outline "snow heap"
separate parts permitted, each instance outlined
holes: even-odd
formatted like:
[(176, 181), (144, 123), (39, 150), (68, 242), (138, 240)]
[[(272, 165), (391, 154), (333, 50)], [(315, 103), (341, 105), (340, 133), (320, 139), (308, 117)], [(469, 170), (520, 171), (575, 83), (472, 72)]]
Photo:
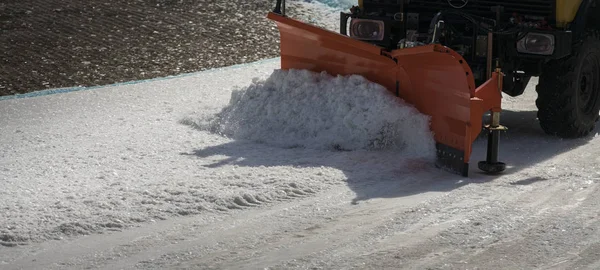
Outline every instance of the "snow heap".
[[(358, 5), (358, 1), (356, 0), (318, 0), (315, 2), (320, 2), (329, 6), (337, 8), (341, 8), (346, 9), (351, 7), (354, 5)], [(311, 1), (309, 1), (305, 0), (305, 1), (309, 2), (313, 2)]]
[(324, 72), (316, 73), (305, 70), (275, 70), (267, 80), (254, 79), (252, 84), (247, 87), (233, 91), (229, 104), (213, 117), (197, 123), (199, 128), (223, 135), (235, 139), (249, 140), (285, 148), (298, 147), (329, 150), (366, 150), (389, 149), (420, 157), (432, 157), (435, 152), (433, 136), (429, 129), (429, 117), (420, 113), (414, 108), (394, 96), (382, 86), (357, 75), (333, 77)]

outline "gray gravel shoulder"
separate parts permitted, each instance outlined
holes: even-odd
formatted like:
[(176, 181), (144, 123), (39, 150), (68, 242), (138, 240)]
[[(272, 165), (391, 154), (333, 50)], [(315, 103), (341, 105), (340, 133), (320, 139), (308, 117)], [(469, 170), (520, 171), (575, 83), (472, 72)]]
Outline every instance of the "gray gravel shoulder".
[(118, 2), (103, 0), (77, 1), (47, 0), (24, 0), (20, 1), (3, 1), (0, 6), (0, 96), (22, 93), (51, 88), (101, 85), (127, 81), (155, 78), (255, 61), (278, 56), (278, 33), (274, 23), (266, 19), (267, 12), (271, 10), (274, 2), (269, 0), (232, 1), (186, 0), (127, 0)]

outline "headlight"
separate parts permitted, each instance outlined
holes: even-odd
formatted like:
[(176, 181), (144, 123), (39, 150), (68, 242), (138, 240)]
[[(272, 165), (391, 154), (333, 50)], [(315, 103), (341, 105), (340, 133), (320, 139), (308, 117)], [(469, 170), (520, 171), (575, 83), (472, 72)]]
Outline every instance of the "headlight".
[(385, 30), (383, 21), (372, 20), (362, 19), (352, 19), (350, 26), (350, 35), (352, 38), (364, 40), (377, 40), (381, 41), (384, 37)]
[(526, 36), (517, 42), (517, 51), (521, 53), (535, 54), (542, 55), (551, 55), (554, 53), (555, 43), (555, 39), (554, 35), (549, 34), (533, 33), (528, 33)]

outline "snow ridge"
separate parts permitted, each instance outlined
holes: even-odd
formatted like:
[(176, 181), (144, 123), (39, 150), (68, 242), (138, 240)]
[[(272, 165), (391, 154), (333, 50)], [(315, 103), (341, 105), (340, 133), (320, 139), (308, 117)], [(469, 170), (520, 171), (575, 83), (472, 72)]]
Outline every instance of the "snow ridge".
[(320, 150), (395, 150), (414, 157), (433, 157), (435, 153), (433, 136), (429, 128), (429, 117), (420, 113), (413, 107), (394, 96), (381, 85), (371, 82), (359, 75), (343, 76), (332, 76), (324, 72), (316, 73), (305, 70), (275, 70), (267, 80), (254, 79), (250, 86), (233, 90), (229, 104), (214, 116), (198, 120), (195, 125), (201, 129), (222, 135), (233, 139), (254, 141), (278, 147), (289, 148), (299, 147)]

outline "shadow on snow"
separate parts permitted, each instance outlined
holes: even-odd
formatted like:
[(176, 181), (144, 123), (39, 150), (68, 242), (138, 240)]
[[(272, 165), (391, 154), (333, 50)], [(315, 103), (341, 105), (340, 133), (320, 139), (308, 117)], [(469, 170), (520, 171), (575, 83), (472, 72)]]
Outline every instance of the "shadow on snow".
[[(483, 133), (474, 143), (470, 166), (470, 176), (466, 178), (439, 170), (428, 160), (412, 159), (390, 151), (328, 151), (299, 148), (285, 149), (248, 141), (234, 141), (221, 145), (197, 149), (185, 154), (203, 158), (220, 155), (228, 156), (228, 158), (206, 166), (216, 168), (226, 165), (233, 165), (249, 167), (267, 167), (288, 166), (306, 168), (323, 166), (341, 170), (346, 177), (345, 183), (356, 195), (352, 203), (373, 198), (393, 198), (428, 192), (447, 192), (465, 185), (483, 183), (495, 180), (503, 175), (513, 174), (563, 153), (584, 145), (593, 138), (596, 131), (586, 138), (565, 140), (544, 134), (536, 120), (536, 111), (517, 111), (503, 110), (502, 123), (510, 129), (501, 135), (499, 160), (508, 164), (507, 170), (499, 175), (487, 175), (477, 169), (477, 161), (485, 159), (487, 140)], [(511, 183), (511, 185), (527, 185), (547, 179), (539, 176), (529, 176)]]

